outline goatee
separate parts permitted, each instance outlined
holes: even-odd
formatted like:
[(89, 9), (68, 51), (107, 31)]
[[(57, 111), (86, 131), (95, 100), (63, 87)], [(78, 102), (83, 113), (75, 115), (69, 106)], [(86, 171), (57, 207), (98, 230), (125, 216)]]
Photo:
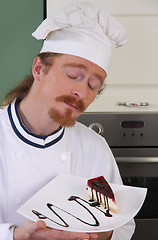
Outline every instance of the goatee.
[[(61, 113), (60, 110), (56, 109), (57, 108), (53, 108), (49, 110), (49, 113), (48, 113), (51, 119), (56, 122), (61, 126), (66, 127), (70, 127), (74, 125), (76, 123), (77, 117), (74, 117), (72, 116), (73, 110), (72, 110), (69, 108), (66, 109), (64, 113)], [(65, 102), (67, 104), (72, 105), (76, 108), (77, 112), (78, 110), (81, 114), (85, 109), (83, 102), (80, 100), (78, 100), (72, 96), (61, 96), (56, 98), (56, 100), (60, 102)]]

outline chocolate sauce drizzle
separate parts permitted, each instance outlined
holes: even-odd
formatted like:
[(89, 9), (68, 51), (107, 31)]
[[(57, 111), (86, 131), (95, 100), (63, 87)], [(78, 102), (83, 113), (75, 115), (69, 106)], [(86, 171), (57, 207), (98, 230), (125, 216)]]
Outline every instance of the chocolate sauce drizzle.
[[(54, 213), (54, 214), (58, 216), (58, 217), (64, 224), (64, 225), (57, 222), (52, 219), (47, 217), (47, 216), (44, 215), (35, 210), (32, 210), (33, 213), (40, 219), (47, 219), (57, 224), (58, 225), (62, 226), (63, 227), (69, 227), (69, 225), (60, 217), (62, 216), (60, 216), (52, 209), (51, 209)], [(48, 204), (46, 205), (50, 208), (48, 205)]]
[(76, 219), (81, 222), (90, 226), (98, 226), (100, 225), (99, 222), (92, 212), (83, 204), (79, 201), (81, 201), (87, 204), (92, 207), (94, 207), (101, 212), (106, 216), (110, 217), (113, 216), (109, 213), (109, 209), (105, 212), (97, 207), (101, 206), (100, 205), (99, 202), (95, 202), (92, 198), (89, 202), (77, 196), (72, 196), (67, 200), (70, 201), (74, 201), (81, 206), (91, 215), (94, 220), (94, 223), (89, 223), (83, 220), (61, 208), (52, 204), (53, 203), (47, 203), (47, 207), (57, 216), (62, 223), (58, 222), (57, 222), (41, 213), (35, 210), (32, 210), (32, 213), (36, 215), (39, 219), (47, 219), (51, 221), (60, 226), (65, 227), (69, 227), (69, 224), (53, 209), (55, 208), (60, 210)]
[[(92, 199), (88, 201), (94, 201), (93, 205), (94, 204), (96, 206), (100, 206), (100, 203), (102, 203), (101, 193), (102, 194), (104, 195), (104, 207), (106, 210), (105, 216), (106, 215), (108, 217), (112, 217), (112, 216), (109, 211), (110, 211), (109, 205), (108, 198), (109, 197), (113, 199), (114, 199), (114, 196), (112, 191), (110, 187), (107, 183), (104, 178), (100, 177), (100, 178), (97, 179), (99, 180), (95, 180), (91, 182), (89, 182), (89, 184), (91, 188), (91, 193)], [(92, 191), (95, 191), (96, 199), (96, 201), (94, 197), (94, 192)], [(95, 190), (98, 189), (99, 189), (99, 191)]]
[[(90, 206), (96, 206), (100, 207), (100, 203), (102, 203), (101, 194), (102, 193), (98, 193), (95, 189), (96, 194), (97, 198), (97, 201), (95, 201), (93, 192), (94, 190), (92, 189), (91, 188), (92, 199), (88, 200), (91, 202), (92, 202)], [(106, 212), (101, 211), (106, 215), (104, 216), (111, 217), (113, 216), (110, 214), (110, 210), (108, 201), (108, 197), (106, 196), (104, 196), (104, 207), (106, 210)]]
[[(90, 204), (88, 202), (81, 198), (76, 196), (72, 196), (67, 200), (71, 201), (75, 201), (80, 205), (87, 210), (94, 219), (95, 220), (95, 224), (91, 224), (84, 221), (74, 216), (74, 217), (82, 222), (91, 226), (99, 226), (100, 225), (99, 222), (92, 212), (85, 206), (76, 199), (78, 199), (83, 200), (81, 201), (85, 201), (83, 202)], [(74, 215), (69, 214), (72, 216)]]

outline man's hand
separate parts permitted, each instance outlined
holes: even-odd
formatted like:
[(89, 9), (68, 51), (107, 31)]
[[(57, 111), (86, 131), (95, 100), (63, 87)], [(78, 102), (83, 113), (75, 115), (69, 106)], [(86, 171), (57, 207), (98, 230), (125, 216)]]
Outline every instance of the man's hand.
[(40, 221), (35, 222), (31, 221), (26, 222), (26, 223), (24, 226), (18, 227), (15, 228), (14, 233), (13, 239), (16, 240), (36, 240), (34, 239), (43, 240), (66, 240), (85, 239), (91, 239), (106, 240), (110, 240), (112, 235), (112, 231), (108, 232), (100, 233), (88, 233), (76, 232), (64, 231), (50, 228), (46, 227), (46, 225), (44, 221), (38, 220)]
[[(112, 236), (113, 232), (114, 231), (107, 231), (109, 232), (105, 232), (97, 233), (98, 236), (97, 239), (95, 235), (94, 237), (92, 232), (90, 235), (90, 239), (105, 240), (110, 240)], [(95, 234), (96, 236), (96, 233)]]
[[(79, 233), (75, 232), (63, 231), (46, 227), (46, 224), (42, 221), (40, 220), (36, 222), (30, 221), (26, 222), (26, 223), (24, 226), (20, 227), (16, 227), (14, 231), (14, 235), (13, 239), (16, 240), (36, 240), (34, 239), (43, 240), (65, 240), (85, 239), (89, 239), (90, 237), (91, 236), (87, 233)], [(96, 235), (95, 233), (93, 237), (97, 237), (97, 233)], [(93, 238), (96, 239), (98, 238)]]

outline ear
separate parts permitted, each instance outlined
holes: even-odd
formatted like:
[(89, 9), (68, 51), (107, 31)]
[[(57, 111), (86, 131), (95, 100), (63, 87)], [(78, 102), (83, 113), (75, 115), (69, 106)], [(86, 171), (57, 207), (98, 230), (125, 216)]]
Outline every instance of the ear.
[(43, 67), (43, 65), (39, 57), (36, 57), (33, 62), (32, 71), (33, 76), (35, 80), (39, 80), (40, 79), (40, 75), (42, 71)]

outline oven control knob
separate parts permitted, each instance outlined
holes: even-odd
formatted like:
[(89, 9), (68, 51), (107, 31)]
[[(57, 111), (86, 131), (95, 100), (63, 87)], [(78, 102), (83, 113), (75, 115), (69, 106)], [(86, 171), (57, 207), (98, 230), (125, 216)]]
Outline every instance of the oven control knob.
[(103, 135), (104, 130), (102, 125), (101, 124), (96, 122), (97, 123), (93, 123), (89, 125), (89, 129), (90, 128), (100, 135)]

